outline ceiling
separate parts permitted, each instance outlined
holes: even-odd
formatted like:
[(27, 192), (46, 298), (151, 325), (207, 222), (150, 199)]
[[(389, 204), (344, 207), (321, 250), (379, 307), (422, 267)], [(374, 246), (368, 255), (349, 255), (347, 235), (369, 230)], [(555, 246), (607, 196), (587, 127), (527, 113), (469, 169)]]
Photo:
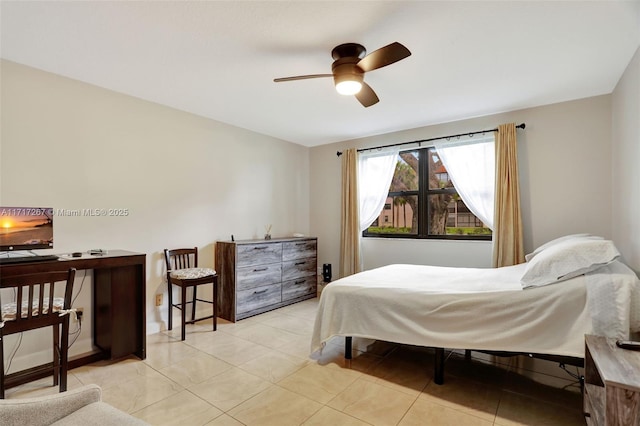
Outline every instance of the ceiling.
[[(630, 1), (338, 1), (114, 1), (1, 1), (0, 6), (1, 39), (0, 54), (3, 58), (302, 145), (311, 146), (574, 99), (611, 93), (640, 43), (640, 0)], [(398, 40), (413, 53), (409, 58), (366, 74), (365, 81), (377, 92), (381, 102), (365, 109), (352, 96), (337, 95), (331, 78), (274, 83), (273, 78), (304, 74), (331, 73), (331, 48), (346, 42), (360, 42), (369, 52)]]

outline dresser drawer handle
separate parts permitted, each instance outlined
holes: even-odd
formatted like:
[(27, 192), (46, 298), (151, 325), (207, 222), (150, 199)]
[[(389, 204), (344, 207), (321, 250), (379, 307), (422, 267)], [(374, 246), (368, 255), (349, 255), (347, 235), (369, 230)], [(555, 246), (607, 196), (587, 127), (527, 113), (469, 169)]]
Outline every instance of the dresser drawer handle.
[(296, 285), (300, 284), (305, 283), (306, 280), (300, 280), (295, 282)]
[(268, 289), (263, 289), (265, 290), (256, 291), (255, 290), (253, 294), (260, 294), (264, 293), (268, 291)]
[(254, 269), (253, 272), (257, 272), (266, 271), (269, 269), (267, 268), (257, 268), (259, 269)]
[(298, 262), (294, 264), (296, 265), (303, 265), (307, 263), (303, 261), (304, 262)]
[(254, 247), (254, 250), (263, 250), (268, 248), (265, 246), (261, 247)]
[(302, 246), (306, 245), (306, 243), (296, 243), (297, 246)]

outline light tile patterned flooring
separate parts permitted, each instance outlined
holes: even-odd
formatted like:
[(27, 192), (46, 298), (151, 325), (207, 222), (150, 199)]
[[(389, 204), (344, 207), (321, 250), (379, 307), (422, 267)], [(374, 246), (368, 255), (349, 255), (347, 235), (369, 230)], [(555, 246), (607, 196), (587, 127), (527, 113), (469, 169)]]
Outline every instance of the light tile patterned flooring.
[[(431, 350), (355, 339), (354, 359), (348, 365), (343, 356), (343, 338), (328, 342), (321, 357), (309, 358), (310, 338), (317, 305), (317, 298), (234, 323), (219, 320), (218, 332), (211, 332), (211, 321), (188, 326), (186, 342), (179, 341), (179, 326), (172, 331), (147, 336), (147, 360), (128, 359), (115, 363), (100, 362), (71, 370), (69, 376), (69, 388), (75, 388), (92, 382), (103, 387), (103, 400), (154, 425), (403, 425), (583, 425), (580, 389), (573, 379), (554, 365), (545, 362), (545, 372), (527, 372), (517, 375), (509, 365), (515, 359), (501, 358), (506, 365), (500, 369), (484, 362), (485, 354), (473, 353), (474, 359), (468, 363), (460, 353), (450, 353), (445, 364), (445, 384), (440, 386), (433, 384), (433, 354)], [(27, 397), (58, 392), (48, 378), (7, 390), (7, 398)]]

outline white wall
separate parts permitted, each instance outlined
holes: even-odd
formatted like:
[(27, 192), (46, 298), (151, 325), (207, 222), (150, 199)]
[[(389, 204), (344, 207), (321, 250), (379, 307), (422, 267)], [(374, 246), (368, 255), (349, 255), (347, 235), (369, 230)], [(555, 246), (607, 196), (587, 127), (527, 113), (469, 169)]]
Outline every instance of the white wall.
[[(216, 240), (259, 238), (263, 238), (265, 225), (273, 223), (273, 236), (289, 236), (295, 232), (309, 233), (309, 152), (308, 148), (72, 80), (7, 61), (1, 62), (0, 206), (49, 206), (56, 209), (125, 208), (131, 212), (127, 217), (54, 217), (54, 253), (60, 253), (98, 248), (131, 250), (147, 254), (147, 332), (152, 333), (166, 327), (166, 284), (163, 279), (164, 265), (161, 255), (163, 248), (199, 246), (201, 266), (214, 266), (214, 245)], [(81, 353), (90, 348), (90, 324), (85, 324), (82, 336), (70, 353)], [(91, 274), (88, 274), (76, 306), (90, 307)], [(159, 309), (154, 305), (155, 293), (164, 293), (165, 304)], [(16, 359), (33, 351), (25, 339)], [(82, 273), (75, 283), (82, 282)]]
[(613, 202), (613, 237), (627, 264), (637, 272), (640, 270), (640, 126), (640, 49), (638, 49), (617, 85), (612, 96), (612, 138), (613, 142), (612, 161), (613, 182), (612, 186)]
[[(587, 232), (611, 238), (611, 97), (607, 95), (420, 128), (311, 148), (311, 232), (319, 237), (319, 262), (335, 264), (334, 271), (338, 271), (339, 258), (341, 161), (336, 156), (336, 151), (352, 147), (361, 148), (494, 128), (499, 124), (509, 122), (526, 123), (526, 130), (517, 130), (525, 247), (526, 252), (551, 239), (565, 234)], [(365, 269), (398, 262), (450, 266), (489, 267), (491, 263), (491, 242), (482, 242), (372, 239), (364, 237), (362, 249)]]

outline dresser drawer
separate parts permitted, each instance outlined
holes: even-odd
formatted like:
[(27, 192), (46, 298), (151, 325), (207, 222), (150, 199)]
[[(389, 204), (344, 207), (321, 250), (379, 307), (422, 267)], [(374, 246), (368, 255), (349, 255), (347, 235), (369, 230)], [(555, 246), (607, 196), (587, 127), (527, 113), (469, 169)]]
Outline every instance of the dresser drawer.
[(316, 257), (313, 258), (301, 259), (284, 262), (282, 264), (282, 279), (283, 281), (302, 277), (311, 276), (313, 275), (315, 277), (317, 273), (316, 268)]
[(276, 263), (274, 264), (268, 264), (237, 268), (237, 289), (242, 290), (281, 282), (282, 272), (282, 267), (281, 263)]
[(255, 310), (267, 306), (279, 303), (281, 302), (281, 291), (282, 287), (280, 282), (276, 284), (268, 285), (245, 290), (241, 290), (237, 292), (237, 313), (239, 314)]
[(237, 267), (267, 264), (281, 262), (282, 258), (282, 243), (266, 243), (260, 244), (237, 245)]
[(282, 283), (282, 300), (284, 301), (294, 299), (303, 296), (316, 293), (316, 276), (305, 277), (286, 281)]
[(286, 261), (303, 258), (316, 257), (316, 252), (317, 240), (305, 240), (303, 241), (287, 242), (283, 243), (282, 254), (282, 260)]

